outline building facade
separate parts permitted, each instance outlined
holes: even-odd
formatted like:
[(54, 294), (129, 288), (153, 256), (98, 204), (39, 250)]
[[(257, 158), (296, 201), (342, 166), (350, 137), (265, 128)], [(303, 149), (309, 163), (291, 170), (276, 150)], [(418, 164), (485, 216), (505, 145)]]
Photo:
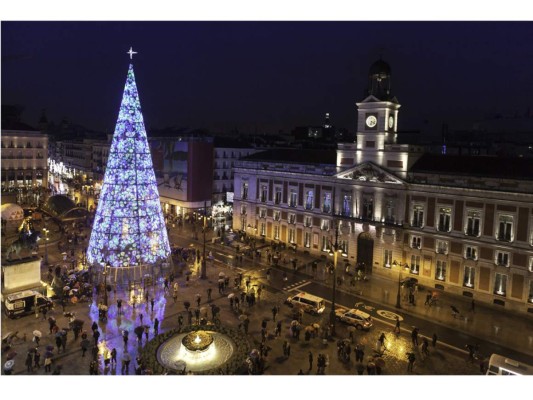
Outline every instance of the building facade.
[(336, 151), (301, 150), (280, 150), (258, 153), (235, 163), (235, 188), (233, 228), (270, 241), (285, 243), (318, 255), (327, 254), (335, 241), (335, 230), (338, 229), (338, 243), (347, 256), (345, 260), (353, 266), (363, 264), (366, 274), (376, 274), (396, 280), (414, 276), (422, 286), (473, 298), (496, 306), (521, 312), (533, 312), (533, 161), (519, 158), (467, 157), (423, 154), (416, 146), (396, 144), (396, 135), (400, 105), (390, 92), (390, 67), (380, 60), (371, 67), (369, 77), (369, 95), (358, 105), (357, 143), (339, 143)]

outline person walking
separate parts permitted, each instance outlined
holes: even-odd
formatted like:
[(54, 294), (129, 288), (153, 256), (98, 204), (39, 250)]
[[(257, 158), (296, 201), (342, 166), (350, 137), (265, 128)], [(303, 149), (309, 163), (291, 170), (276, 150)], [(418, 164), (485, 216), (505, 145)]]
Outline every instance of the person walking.
[(272, 310), (270, 311), (272, 311), (273, 321), (276, 322), (276, 316), (278, 312), (278, 308), (277, 306), (273, 306)]
[(155, 318), (154, 323), (154, 336), (157, 336), (158, 334), (159, 325), (159, 321), (158, 318)]
[(396, 321), (394, 331), (398, 336), (401, 333), (400, 322), (399, 316), (396, 316)]
[(95, 330), (93, 334), (94, 342), (95, 347), (98, 343), (99, 337), (100, 337), (100, 333), (97, 329), (96, 332)]
[(118, 298), (120, 299), (117, 299), (117, 313), (118, 315), (122, 315), (122, 299)]
[(281, 336), (282, 325), (282, 321), (278, 321), (275, 329), (275, 335), (276, 337)]
[(435, 349), (437, 342), (438, 338), (436, 333), (434, 333), (432, 337), (432, 345)]
[(430, 354), (428, 349), (429, 347), (429, 343), (427, 339), (425, 338), (424, 337), (421, 348), (422, 353), (426, 358)]
[(145, 325), (144, 327), (144, 331), (146, 340), (146, 342), (148, 342), (149, 336), (149, 325)]
[(38, 350), (36, 349), (34, 353), (33, 359), (34, 361), (34, 367), (37, 369), (41, 368), (40, 367), (40, 358), (41, 356)]
[(210, 302), (211, 302), (212, 287), (211, 289), (210, 286), (207, 290), (207, 301)]
[(31, 352), (29, 351), (28, 351), (25, 362), (25, 364), (27, 368), (27, 372), (33, 372), (33, 357)]
[(122, 335), (123, 336), (124, 348), (128, 348), (127, 347), (129, 336), (129, 332), (127, 330), (123, 330)]
[(408, 364), (407, 371), (409, 372), (413, 372), (413, 371), (414, 364), (416, 360), (415, 354), (411, 352), (409, 352), (408, 354), (407, 352), (408, 360)]
[(180, 314), (178, 317), (178, 328), (181, 330), (183, 323), (183, 316)]
[(143, 314), (141, 313), (139, 314), (140, 324), (143, 325)]
[(113, 348), (111, 351), (111, 363), (115, 368), (117, 364), (117, 353), (116, 348)]
[(155, 302), (154, 298), (151, 298), (152, 299), (150, 299), (151, 311), (153, 315)]
[(309, 367), (309, 371), (311, 371), (313, 367), (313, 355), (311, 351), (310, 350), (308, 355)]
[(51, 372), (52, 358), (51, 354), (47, 354), (44, 361), (45, 372)]
[(411, 334), (412, 342), (413, 346), (419, 347), (418, 346), (418, 328), (415, 327), (412, 331)]
[(198, 307), (199, 309), (201, 302), (201, 296), (198, 292), (196, 295), (197, 308)]
[(131, 359), (131, 357), (129, 353), (125, 351), (122, 357), (121, 375), (129, 374), (129, 366)]

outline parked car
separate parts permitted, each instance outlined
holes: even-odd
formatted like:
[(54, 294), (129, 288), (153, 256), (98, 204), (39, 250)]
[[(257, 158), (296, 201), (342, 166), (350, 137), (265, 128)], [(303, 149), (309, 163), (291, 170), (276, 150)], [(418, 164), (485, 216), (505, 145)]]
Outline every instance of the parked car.
[(336, 309), (335, 314), (337, 319), (347, 324), (351, 325), (355, 327), (359, 330), (369, 330), (373, 325), (372, 319), (369, 314), (357, 309), (352, 309), (348, 310), (344, 309)]
[(5, 313), (9, 318), (13, 318), (33, 313), (35, 313), (35, 305), (40, 309), (45, 307), (49, 310), (53, 307), (53, 303), (50, 299), (35, 291), (31, 290), (27, 290), (21, 292), (10, 294), (5, 297), (4, 308)]

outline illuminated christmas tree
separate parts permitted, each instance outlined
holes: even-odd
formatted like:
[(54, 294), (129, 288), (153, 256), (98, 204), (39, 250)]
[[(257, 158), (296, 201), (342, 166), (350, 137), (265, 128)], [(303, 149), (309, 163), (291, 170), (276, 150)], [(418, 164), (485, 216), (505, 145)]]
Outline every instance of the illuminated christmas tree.
[(141, 266), (153, 265), (167, 258), (170, 252), (170, 248), (164, 219), (162, 211), (149, 147), (132, 65), (130, 64), (117, 122), (111, 146), (104, 178), (87, 253), (89, 264), (102, 266), (107, 265), (124, 270)]

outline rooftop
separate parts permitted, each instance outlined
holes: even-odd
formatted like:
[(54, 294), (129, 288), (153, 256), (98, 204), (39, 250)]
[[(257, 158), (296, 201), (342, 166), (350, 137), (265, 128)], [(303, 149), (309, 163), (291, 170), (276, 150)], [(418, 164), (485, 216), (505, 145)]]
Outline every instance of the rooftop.
[(303, 164), (328, 164), (336, 166), (337, 154), (336, 150), (308, 149), (273, 149), (253, 154), (243, 158), (240, 160), (247, 161), (266, 161)]

